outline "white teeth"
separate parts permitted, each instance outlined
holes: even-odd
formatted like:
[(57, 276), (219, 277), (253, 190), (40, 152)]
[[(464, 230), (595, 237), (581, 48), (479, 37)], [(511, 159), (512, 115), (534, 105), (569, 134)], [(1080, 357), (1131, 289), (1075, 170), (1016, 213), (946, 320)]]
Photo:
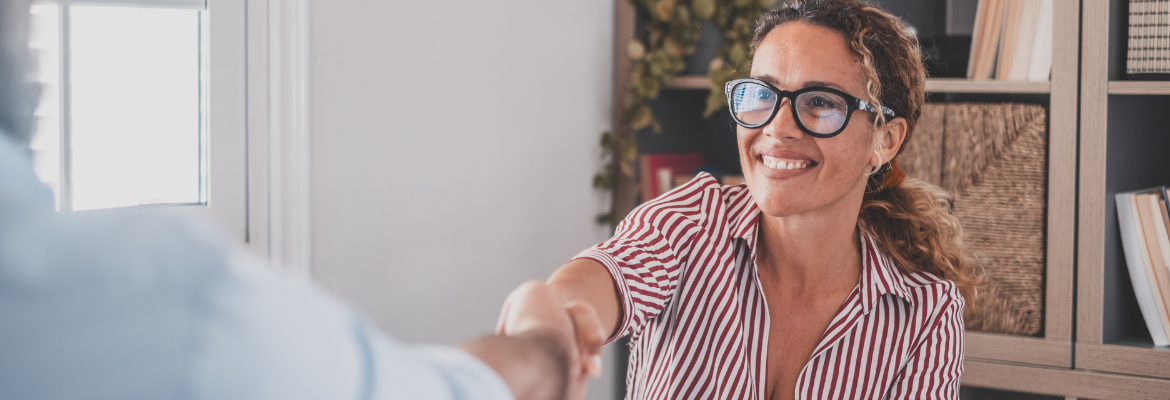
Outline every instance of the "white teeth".
[(766, 156), (762, 156), (762, 160), (765, 166), (771, 169), (786, 170), (802, 168), (806, 168), (809, 164), (809, 162), (804, 160), (795, 160), (787, 161), (777, 158), (764, 155)]

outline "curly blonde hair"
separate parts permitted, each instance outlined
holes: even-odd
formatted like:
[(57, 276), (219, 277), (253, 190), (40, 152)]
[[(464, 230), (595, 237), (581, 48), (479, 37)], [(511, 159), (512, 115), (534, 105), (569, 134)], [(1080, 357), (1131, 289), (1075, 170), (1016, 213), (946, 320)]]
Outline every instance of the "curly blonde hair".
[[(978, 289), (986, 285), (983, 270), (969, 253), (963, 242), (962, 225), (951, 212), (949, 195), (940, 188), (915, 179), (905, 180), (905, 173), (897, 166), (896, 157), (870, 175), (858, 222), (859, 228), (874, 237), (905, 273), (924, 271), (953, 281), (967, 300), (973, 300)], [(926, 75), (917, 39), (910, 36), (900, 19), (875, 6), (853, 0), (792, 0), (771, 9), (757, 21), (752, 44), (753, 51), (773, 28), (786, 23), (799, 21), (834, 30), (845, 37), (853, 54), (862, 65), (866, 79), (867, 100), (878, 108), (887, 106), (906, 121), (907, 131), (902, 148), (911, 139), (925, 103), (925, 85)], [(882, 113), (875, 113), (874, 126), (879, 129), (887, 121)]]

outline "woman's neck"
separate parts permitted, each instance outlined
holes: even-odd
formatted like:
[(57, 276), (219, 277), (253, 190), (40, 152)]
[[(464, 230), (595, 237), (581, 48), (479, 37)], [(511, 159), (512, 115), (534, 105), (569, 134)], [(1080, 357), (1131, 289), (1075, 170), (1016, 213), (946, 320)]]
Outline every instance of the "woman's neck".
[(775, 217), (761, 214), (757, 247), (757, 268), (769, 269), (761, 277), (765, 275), (779, 284), (794, 289), (821, 289), (827, 286), (852, 285), (856, 283), (860, 268), (861, 260), (857, 224), (857, 220), (861, 204), (840, 204), (827, 208), (806, 213), (782, 217)]

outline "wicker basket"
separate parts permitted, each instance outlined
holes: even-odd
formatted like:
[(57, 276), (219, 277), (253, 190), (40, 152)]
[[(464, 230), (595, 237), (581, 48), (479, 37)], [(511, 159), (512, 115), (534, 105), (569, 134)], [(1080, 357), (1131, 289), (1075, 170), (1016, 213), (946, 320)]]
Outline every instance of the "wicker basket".
[(963, 224), (966, 243), (982, 260), (990, 283), (976, 299), (968, 299), (965, 315), (967, 329), (1023, 335), (1039, 335), (1043, 325), (1047, 184), (1047, 125), (1045, 108), (1036, 104), (939, 103), (925, 105), (922, 117), (912, 139), (897, 160), (910, 176), (940, 186), (952, 195), (955, 214)]

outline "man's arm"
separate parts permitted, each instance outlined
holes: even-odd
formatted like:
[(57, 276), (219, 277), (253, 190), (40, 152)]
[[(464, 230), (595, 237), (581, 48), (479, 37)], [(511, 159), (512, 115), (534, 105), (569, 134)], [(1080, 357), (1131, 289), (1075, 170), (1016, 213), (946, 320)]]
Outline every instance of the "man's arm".
[(570, 375), (568, 353), (564, 343), (551, 332), (529, 332), (513, 336), (484, 337), (465, 343), (459, 347), (478, 358), (494, 370), (507, 384), (517, 399), (563, 399), (568, 391), (569, 375)]

